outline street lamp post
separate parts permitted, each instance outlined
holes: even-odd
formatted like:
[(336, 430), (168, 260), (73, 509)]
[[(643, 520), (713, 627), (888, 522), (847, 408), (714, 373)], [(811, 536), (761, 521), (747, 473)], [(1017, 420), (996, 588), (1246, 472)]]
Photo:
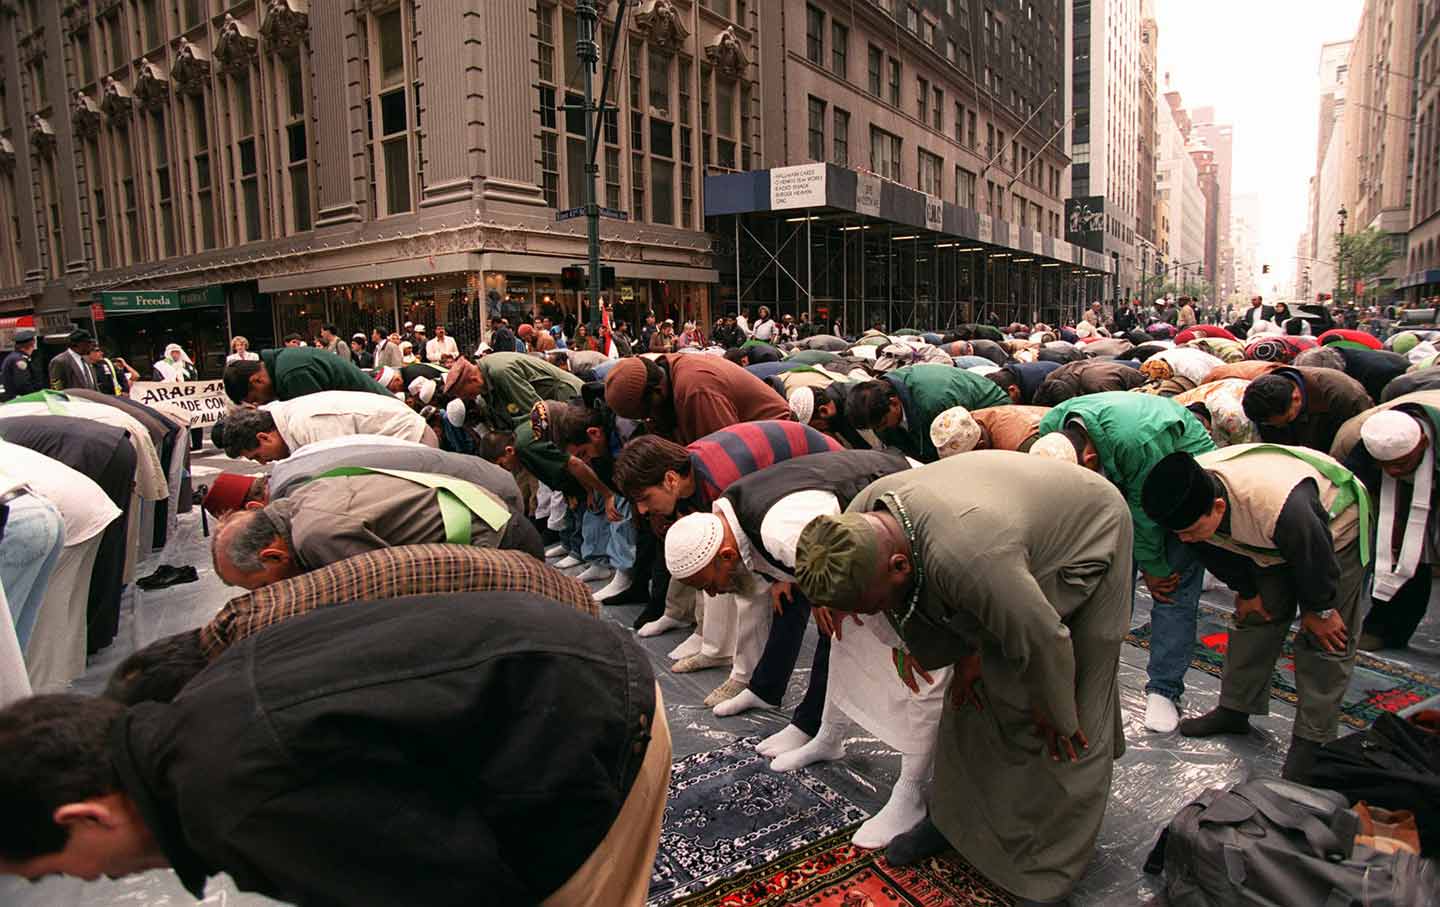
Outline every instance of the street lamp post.
[(1336, 267), (1337, 271), (1336, 280), (1337, 287), (1335, 297), (1336, 305), (1341, 303), (1344, 284), (1342, 277), (1343, 273), (1343, 244), (1348, 214), (1346, 208), (1342, 205), (1338, 212), (1340, 232), (1336, 253)]

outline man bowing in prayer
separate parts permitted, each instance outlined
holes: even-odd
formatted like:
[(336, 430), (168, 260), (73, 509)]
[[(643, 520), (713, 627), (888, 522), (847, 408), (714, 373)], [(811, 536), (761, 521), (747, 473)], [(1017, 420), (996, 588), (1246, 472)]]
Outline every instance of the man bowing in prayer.
[(1398, 399), (1393, 407), (1366, 414), (1360, 426), (1360, 443), (1355, 445), (1344, 462), (1366, 485), (1377, 505), (1375, 582), (1371, 595), (1373, 604), (1364, 621), (1358, 647), (1367, 651), (1406, 647), (1424, 616), (1430, 601), (1433, 571), (1440, 562), (1440, 528), (1434, 515), (1440, 511), (1437, 502), (1435, 443), (1440, 416), (1435, 392), (1423, 392)]
[(843, 514), (809, 522), (798, 542), (796, 575), (801, 589), (813, 602), (836, 610), (883, 616), (905, 644), (901, 655), (926, 670), (956, 664), (951, 701), (975, 706), (947, 709), (940, 725), (929, 820), (891, 842), (886, 858), (903, 865), (953, 845), (976, 869), (1030, 904), (1063, 899), (1085, 871), (1103, 818), (1115, 759), (1124, 751), (1117, 677), (1119, 653), (1130, 611), (1132, 521), (1122, 496), (1101, 476), (1061, 463), (999, 450), (964, 454), (876, 481), (857, 496)]
[(1237, 445), (1197, 456), (1174, 452), (1155, 465), (1142, 488), (1142, 505), (1149, 516), (1196, 550), (1208, 570), (1236, 592), (1234, 619), (1229, 632), (1218, 707), (1205, 715), (1180, 721), (1179, 732), (1188, 737), (1249, 733), (1249, 716), (1268, 714), (1273, 672), (1297, 613), (1301, 629), (1294, 642), (1294, 679), (1298, 702), (1291, 745), (1281, 775), (1287, 780), (1306, 783), (1320, 745), (1336, 736), (1339, 711), (1354, 666), (1356, 632), (1369, 552), (1369, 496), (1361, 483), (1335, 460), (1312, 449), (1268, 444)]

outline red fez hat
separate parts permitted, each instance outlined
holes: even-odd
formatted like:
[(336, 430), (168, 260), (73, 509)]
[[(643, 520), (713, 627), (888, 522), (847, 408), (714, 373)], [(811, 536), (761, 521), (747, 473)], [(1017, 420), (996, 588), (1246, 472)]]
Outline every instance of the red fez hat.
[(213, 516), (219, 517), (244, 507), (245, 501), (254, 481), (253, 477), (236, 473), (222, 473), (212, 483), (203, 503), (204, 508)]

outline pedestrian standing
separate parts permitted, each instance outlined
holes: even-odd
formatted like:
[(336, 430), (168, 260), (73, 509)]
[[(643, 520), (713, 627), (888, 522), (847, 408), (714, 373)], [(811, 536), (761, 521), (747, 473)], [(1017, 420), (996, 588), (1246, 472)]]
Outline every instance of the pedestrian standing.
[(21, 328), (16, 331), (14, 336), (15, 348), (0, 360), (0, 403), (19, 397), (44, 389), (44, 385), (32, 360), (36, 345), (36, 334), (32, 328)]
[(177, 382), (198, 380), (198, 371), (189, 356), (179, 344), (171, 343), (166, 346), (162, 358), (153, 364), (153, 380), (164, 382)]
[(370, 369), (375, 366), (373, 353), (368, 351), (364, 334), (356, 332), (350, 340), (351, 360), (360, 369)]
[(321, 328), (320, 343), (321, 348), (348, 361), (351, 359), (351, 351), (348, 345), (338, 336), (338, 330), (334, 324), (326, 324)]
[(50, 388), (57, 390), (63, 390), (69, 388), (98, 389), (93, 371), (87, 358), (94, 345), (94, 337), (85, 329), (78, 329), (69, 335), (69, 346), (66, 352), (59, 354), (51, 360), (49, 367)]
[(458, 358), (460, 352), (454, 337), (447, 336), (446, 327), (437, 324), (434, 337), (426, 342), (424, 347), (426, 361), (438, 363), (446, 353)]
[(102, 348), (97, 345), (92, 351), (89, 358), (96, 377), (98, 388), (102, 393), (118, 396), (128, 395), (131, 384), (140, 377), (138, 372), (130, 366), (123, 358), (117, 357), (112, 360), (106, 357)]
[(230, 340), (230, 353), (225, 360), (227, 364), (234, 361), (249, 361), (258, 360), (258, 353), (250, 351), (248, 338), (237, 334)]

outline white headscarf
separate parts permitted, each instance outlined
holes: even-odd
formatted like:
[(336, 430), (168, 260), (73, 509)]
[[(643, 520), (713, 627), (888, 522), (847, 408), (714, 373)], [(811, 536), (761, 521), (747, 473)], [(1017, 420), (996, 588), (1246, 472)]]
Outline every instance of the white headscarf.
[[(165, 348), (162, 358), (153, 364), (155, 369), (165, 381), (181, 381), (186, 380), (186, 371), (184, 366), (189, 366), (193, 368), (193, 362), (180, 345), (172, 343)], [(180, 352), (180, 358), (178, 362), (171, 357), (172, 352)]]

